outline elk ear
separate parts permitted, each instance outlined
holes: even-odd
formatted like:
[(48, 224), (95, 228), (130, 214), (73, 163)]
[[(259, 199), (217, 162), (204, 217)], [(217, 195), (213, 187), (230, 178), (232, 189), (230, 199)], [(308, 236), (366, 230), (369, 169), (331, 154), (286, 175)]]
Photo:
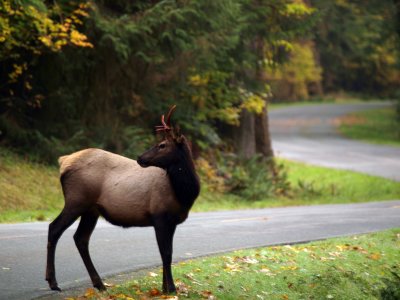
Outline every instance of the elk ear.
[(175, 137), (175, 139), (176, 143), (181, 144), (183, 144), (185, 142), (186, 138), (178, 131), (177, 130)]

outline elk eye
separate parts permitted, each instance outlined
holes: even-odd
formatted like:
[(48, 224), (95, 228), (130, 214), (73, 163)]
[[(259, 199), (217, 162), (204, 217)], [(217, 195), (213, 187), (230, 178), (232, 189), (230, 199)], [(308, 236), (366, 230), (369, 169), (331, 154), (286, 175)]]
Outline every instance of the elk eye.
[(167, 146), (164, 144), (160, 144), (159, 147), (159, 149), (163, 149)]

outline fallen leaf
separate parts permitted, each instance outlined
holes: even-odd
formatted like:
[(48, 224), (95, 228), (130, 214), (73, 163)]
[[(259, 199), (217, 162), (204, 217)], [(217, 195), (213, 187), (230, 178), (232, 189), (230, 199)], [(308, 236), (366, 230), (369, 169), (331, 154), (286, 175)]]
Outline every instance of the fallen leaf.
[(282, 246), (284, 247), (282, 248), (287, 249), (292, 251), (296, 253), (300, 252), (295, 248), (289, 245)]
[(340, 257), (341, 255), (341, 253), (339, 252), (329, 252), (328, 254), (331, 256), (336, 257)]
[(336, 249), (337, 247), (339, 251), (344, 251), (349, 249), (349, 246), (347, 245), (336, 245)]
[(216, 299), (214, 295), (213, 295), (211, 291), (207, 290), (203, 290), (205, 291), (201, 291), (200, 294), (204, 299), (212, 300)]
[(353, 246), (352, 249), (359, 252), (364, 254), (368, 254), (368, 252), (366, 250), (359, 246)]
[(260, 273), (261, 272), (268, 276), (274, 276), (277, 274), (272, 273), (271, 270), (265, 267), (264, 267), (260, 269)]
[(249, 264), (256, 264), (260, 262), (257, 259), (249, 257), (250, 256), (245, 256), (242, 261)]
[(95, 296), (96, 295), (96, 291), (92, 288), (87, 288), (85, 294), (83, 295), (87, 298), (90, 298)]
[(115, 287), (115, 284), (106, 283), (105, 281), (104, 286), (107, 287)]
[(136, 295), (141, 295), (144, 293), (139, 289), (138, 288), (135, 292)]
[(149, 295), (153, 297), (161, 295), (161, 292), (156, 288), (154, 288), (150, 290)]
[(188, 274), (184, 274), (184, 278), (185, 277), (191, 280), (191, 281), (196, 280), (194, 278), (194, 274), (192, 273), (186, 273)]
[(238, 264), (231, 264), (227, 263), (225, 264), (225, 268), (224, 270), (230, 273), (241, 272), (240, 267)]
[(284, 296), (283, 294), (281, 298), (285, 300), (288, 300), (289, 299), (288, 295), (284, 294)]
[(370, 255), (367, 257), (373, 260), (379, 260), (381, 257), (382, 256), (378, 253), (374, 253)]
[(177, 291), (178, 294), (183, 296), (187, 296), (189, 292), (189, 290), (186, 284), (180, 281), (178, 281), (175, 283)]

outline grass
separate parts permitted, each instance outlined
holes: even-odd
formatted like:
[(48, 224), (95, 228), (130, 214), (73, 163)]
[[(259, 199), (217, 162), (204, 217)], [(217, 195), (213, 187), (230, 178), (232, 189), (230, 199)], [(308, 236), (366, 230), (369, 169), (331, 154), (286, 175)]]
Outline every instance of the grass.
[(258, 208), (283, 206), (306, 205), (340, 203), (350, 203), (400, 199), (400, 183), (386, 179), (350, 171), (332, 169), (324, 167), (319, 167), (286, 160), (280, 160), (286, 170), (290, 187), (288, 195), (255, 201), (250, 201), (231, 194), (219, 194), (215, 192), (209, 192), (205, 186), (198, 200), (197, 199), (192, 211), (209, 211), (235, 209)]
[(396, 146), (400, 146), (400, 123), (396, 119), (396, 111), (392, 108), (387, 108), (383, 109), (363, 111), (347, 115), (340, 119), (339, 132), (350, 138), (380, 144), (384, 144)]
[(54, 217), (56, 213), (60, 211), (63, 206), (62, 195), (58, 178), (58, 170), (57, 168), (31, 162), (22, 158), (8, 150), (0, 147), (0, 222), (30, 221), (43, 220)]
[[(320, 104), (331, 104), (333, 105), (337, 103), (343, 103), (347, 104), (354, 103), (360, 103), (369, 101), (366, 99), (362, 99), (356, 96), (353, 97), (348, 95), (333, 95), (327, 96), (323, 98), (316, 98), (307, 100), (290, 102), (286, 102), (282, 101), (282, 102), (269, 103), (268, 108), (269, 110), (273, 110), (292, 106), (306, 106)], [(377, 99), (371, 99), (372, 101)]]
[[(299, 245), (268, 247), (246, 250), (242, 250), (218, 256), (202, 258), (178, 263), (172, 268), (179, 295), (169, 297), (175, 299), (223, 299), (274, 299), (278, 300), (295, 299), (346, 299), (351, 300), (360, 299), (400, 299), (400, 228), (382, 232), (343, 238), (339, 238)], [(161, 270), (155, 270), (146, 276), (112, 288), (103, 293), (98, 293), (91, 289), (87, 290), (85, 298), (94, 299), (166, 299), (168, 296), (162, 296), (159, 290), (162, 278)]]
[[(361, 174), (353, 172), (312, 166), (284, 160), (280, 160), (287, 172), (287, 177), (290, 187), (286, 194), (278, 197), (268, 198), (257, 201), (250, 201), (233, 194), (219, 193), (210, 190), (204, 185), (200, 196), (193, 207), (193, 211), (206, 211), (284, 206), (360, 202), (400, 199), (400, 183), (381, 178)], [(57, 168), (30, 162), (1, 147), (0, 150), (0, 222), (21, 222), (51, 220), (55, 218), (62, 208), (64, 203), (59, 183)]]

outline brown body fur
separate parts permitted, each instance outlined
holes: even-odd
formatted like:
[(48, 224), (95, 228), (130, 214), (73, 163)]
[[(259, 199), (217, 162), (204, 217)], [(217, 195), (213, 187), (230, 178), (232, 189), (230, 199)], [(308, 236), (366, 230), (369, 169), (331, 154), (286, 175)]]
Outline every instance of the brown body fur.
[[(179, 214), (180, 207), (172, 188), (166, 171), (157, 167), (143, 168), (134, 160), (99, 149), (86, 149), (67, 156), (63, 156), (59, 160), (66, 206), (71, 206), (84, 204), (87, 208), (91, 207), (97, 209), (112, 224), (128, 227), (133, 226), (152, 226), (150, 215), (157, 215), (167, 212), (174, 214)], [(179, 215), (180, 223), (186, 219), (187, 211)]]

